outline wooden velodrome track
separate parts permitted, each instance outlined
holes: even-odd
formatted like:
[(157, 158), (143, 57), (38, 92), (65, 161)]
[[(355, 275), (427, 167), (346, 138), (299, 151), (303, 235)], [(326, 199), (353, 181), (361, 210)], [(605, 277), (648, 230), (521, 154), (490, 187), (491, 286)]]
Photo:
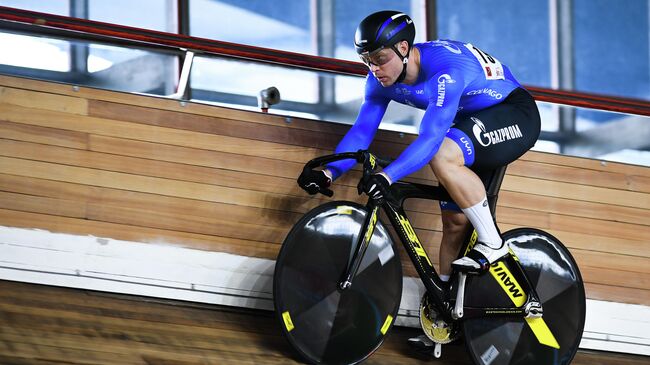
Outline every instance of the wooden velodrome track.
[[(289, 364), (301, 363), (284, 338), (271, 312), (149, 298), (5, 281), (0, 281), (0, 365), (89, 364), (145, 364), (173, 365), (208, 364)], [(418, 329), (394, 327), (383, 346), (364, 363), (371, 364), (432, 364), (449, 365), (471, 364), (462, 344), (443, 346), (443, 359), (437, 360), (413, 352), (406, 343), (406, 338), (418, 334)], [(623, 365), (649, 364), (647, 357), (588, 351), (579, 351), (572, 364)]]
[[(0, 75), (0, 226), (85, 236), (89, 235), (152, 245), (161, 240), (179, 247), (274, 260), (288, 229), (304, 212), (326, 200), (319, 197), (307, 197), (294, 183), (306, 159), (330, 152), (348, 127), (334, 124), (161, 99)], [(297, 359), (277, 328), (271, 312), (266, 312), (0, 281), (0, 364), (266, 364), (297, 363)], [(499, 226), (504, 230), (525, 226), (543, 229), (563, 239), (580, 265), (588, 299), (650, 306), (650, 168), (533, 152), (528, 153), (510, 166), (499, 198)], [(470, 364), (461, 345), (443, 348), (443, 360), (435, 362), (411, 352), (404, 340), (419, 331), (398, 327), (367, 363), (396, 364)], [(430, 253), (437, 252), (441, 233), (438, 207), (415, 202), (406, 206), (417, 233)], [(573, 364), (649, 364), (648, 358), (580, 351)], [(414, 137), (381, 130), (372, 149), (388, 156), (396, 156)], [(337, 199), (360, 201), (356, 191), (357, 170), (336, 184)], [(430, 169), (423, 169), (409, 178), (416, 182), (435, 183)], [(406, 277), (416, 274), (405, 252), (401, 252)]]

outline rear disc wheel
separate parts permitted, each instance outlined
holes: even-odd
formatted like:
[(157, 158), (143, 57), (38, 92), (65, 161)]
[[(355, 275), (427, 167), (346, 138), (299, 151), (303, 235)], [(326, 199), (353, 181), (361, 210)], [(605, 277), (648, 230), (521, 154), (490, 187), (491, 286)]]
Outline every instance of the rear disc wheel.
[[(463, 321), (463, 331), (468, 351), (476, 364), (489, 365), (562, 365), (570, 363), (576, 352), (581, 339), (585, 320), (585, 295), (583, 282), (575, 260), (561, 242), (551, 235), (540, 230), (529, 228), (522, 228), (506, 232), (503, 236), (519, 260), (529, 280), (539, 296), (543, 309), (543, 319), (556, 341), (559, 348), (542, 344), (537, 336), (542, 332), (534, 333), (530, 324), (523, 318), (476, 318)], [(493, 276), (489, 274), (467, 278), (465, 305), (469, 307), (514, 307), (513, 303)]]

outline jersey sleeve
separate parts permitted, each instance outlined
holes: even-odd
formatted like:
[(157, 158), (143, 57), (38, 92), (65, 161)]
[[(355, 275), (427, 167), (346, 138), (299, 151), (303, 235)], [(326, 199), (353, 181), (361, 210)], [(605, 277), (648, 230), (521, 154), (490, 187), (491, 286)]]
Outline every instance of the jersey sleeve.
[[(372, 141), (387, 108), (390, 99), (382, 94), (377, 88), (382, 86), (376, 84), (374, 80), (369, 78), (366, 82), (365, 96), (355, 123), (339, 143), (335, 149), (335, 153), (350, 152), (355, 152), (360, 149), (367, 149)], [(334, 162), (327, 165), (327, 167), (332, 173), (332, 177), (334, 180), (349, 170), (355, 165), (356, 161), (352, 159), (347, 159)]]
[(429, 101), (420, 125), (419, 135), (399, 156), (396, 160), (383, 170), (390, 178), (394, 182), (418, 170), (428, 163), (437, 152), (456, 115), (464, 87), (464, 80), (461, 72), (456, 70), (446, 70), (437, 73), (426, 82), (425, 90), (429, 96)]

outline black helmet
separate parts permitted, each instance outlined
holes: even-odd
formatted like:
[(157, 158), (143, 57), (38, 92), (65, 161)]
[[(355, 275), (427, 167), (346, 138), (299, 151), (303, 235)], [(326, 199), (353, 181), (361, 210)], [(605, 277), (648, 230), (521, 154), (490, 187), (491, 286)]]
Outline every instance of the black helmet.
[(391, 46), (403, 40), (407, 41), (410, 49), (413, 43), (415, 35), (415, 27), (410, 17), (403, 13), (396, 11), (381, 11), (372, 14), (363, 19), (356, 30), (355, 37), (355, 47), (358, 54), (371, 53), (379, 49)]
[(396, 11), (382, 11), (371, 14), (363, 19), (356, 30), (355, 37), (355, 48), (360, 57), (368, 64), (369, 56), (385, 48), (389, 47), (393, 49), (403, 61), (404, 66), (402, 74), (396, 82), (401, 82), (405, 76), (408, 59), (408, 51), (406, 56), (402, 56), (395, 46), (396, 43), (407, 40), (409, 52), (414, 42), (415, 34), (415, 27), (411, 18), (404, 13)]

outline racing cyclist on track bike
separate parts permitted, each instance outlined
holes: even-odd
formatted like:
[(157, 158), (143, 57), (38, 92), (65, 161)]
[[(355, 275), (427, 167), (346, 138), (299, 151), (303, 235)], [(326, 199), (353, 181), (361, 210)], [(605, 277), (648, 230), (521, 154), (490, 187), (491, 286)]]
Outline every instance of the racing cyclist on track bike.
[[(505, 65), (472, 44), (448, 40), (441, 40), (414, 44), (415, 27), (409, 15), (395, 11), (380, 11), (367, 16), (357, 27), (354, 41), (357, 53), (369, 69), (365, 85), (365, 95), (356, 121), (337, 146), (335, 152), (352, 152), (369, 147), (390, 101), (394, 101), (425, 110), (417, 138), (385, 169), (362, 182), (362, 188), (371, 198), (379, 200), (389, 193), (389, 185), (429, 164), (436, 177), (454, 200), (440, 203), (443, 231), (439, 256), (441, 279), (448, 280), (453, 266), (457, 270), (471, 274), (480, 274), (488, 270), (490, 265), (507, 254), (508, 250), (495, 225), (487, 201), (481, 175), (517, 159), (534, 145), (540, 133), (540, 116), (533, 98), (519, 83)], [(302, 172), (298, 184), (310, 194), (316, 194), (320, 188), (327, 187), (356, 163), (352, 160), (344, 160), (329, 164), (325, 169)], [(466, 227), (470, 221), (478, 235), (478, 242), (466, 256), (456, 260)], [(410, 341), (418, 347), (434, 346), (424, 335)]]

